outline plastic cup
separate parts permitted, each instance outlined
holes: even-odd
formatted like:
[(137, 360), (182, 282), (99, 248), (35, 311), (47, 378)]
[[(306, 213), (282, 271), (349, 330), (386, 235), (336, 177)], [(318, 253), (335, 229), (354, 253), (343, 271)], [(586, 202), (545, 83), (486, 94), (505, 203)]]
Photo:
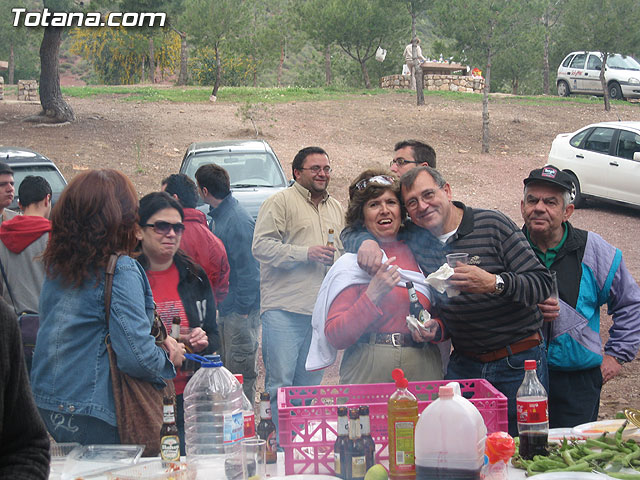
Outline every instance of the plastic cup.
[(552, 278), (552, 287), (550, 295), (550, 298), (554, 298), (555, 300), (559, 301), (558, 283), (557, 280), (557, 272), (555, 271), (550, 271)]
[(266, 440), (254, 438), (242, 440), (243, 477), (244, 479), (261, 480), (266, 478)]
[(458, 263), (467, 264), (468, 264), (468, 260), (469, 254), (467, 253), (450, 253), (452, 254), (447, 254), (446, 257), (447, 262), (450, 267), (454, 268), (456, 267)]

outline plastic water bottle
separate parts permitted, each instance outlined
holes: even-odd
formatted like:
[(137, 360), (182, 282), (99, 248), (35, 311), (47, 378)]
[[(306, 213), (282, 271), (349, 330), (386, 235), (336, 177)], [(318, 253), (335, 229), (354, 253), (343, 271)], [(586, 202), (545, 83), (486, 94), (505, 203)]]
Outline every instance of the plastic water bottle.
[(185, 438), (187, 462), (196, 468), (198, 480), (211, 478), (233, 480), (242, 479), (241, 440), (244, 435), (244, 423), (242, 407), (242, 387), (228, 369), (224, 368), (219, 355), (210, 355), (203, 357), (189, 354), (188, 359), (199, 361), (202, 367), (189, 379), (184, 391)]
[(417, 480), (447, 479), (472, 480), (479, 479), (484, 460), (486, 428), (481, 414), (471, 402), (460, 395), (454, 393), (454, 387), (446, 385), (439, 388), (439, 398), (430, 404), (422, 413), (416, 426), (415, 459)]
[(547, 447), (549, 426), (548, 419), (548, 399), (546, 390), (539, 380), (536, 373), (537, 364), (536, 360), (525, 360), (525, 374), (524, 379), (516, 394), (516, 403), (519, 438), (520, 438), (519, 453), (524, 459), (531, 459), (536, 455), (548, 455)]
[[(244, 425), (244, 438), (252, 438), (256, 436), (255, 411), (252, 403), (245, 394), (242, 389), (242, 405)], [(243, 384), (243, 374), (234, 374), (234, 376), (242, 386)]]

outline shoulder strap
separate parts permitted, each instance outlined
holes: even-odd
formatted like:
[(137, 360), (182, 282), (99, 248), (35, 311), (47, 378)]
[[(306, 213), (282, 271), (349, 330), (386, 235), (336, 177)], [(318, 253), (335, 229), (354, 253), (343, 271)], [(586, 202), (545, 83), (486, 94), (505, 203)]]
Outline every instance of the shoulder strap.
[(12, 302), (15, 313), (18, 315), (14, 298), (11, 291), (6, 273), (3, 265), (0, 259), (0, 269), (8, 292)]
[(105, 315), (107, 326), (109, 326), (110, 312), (111, 297), (112, 291), (113, 280), (115, 269), (119, 255), (113, 254), (109, 257), (106, 269), (105, 282)]

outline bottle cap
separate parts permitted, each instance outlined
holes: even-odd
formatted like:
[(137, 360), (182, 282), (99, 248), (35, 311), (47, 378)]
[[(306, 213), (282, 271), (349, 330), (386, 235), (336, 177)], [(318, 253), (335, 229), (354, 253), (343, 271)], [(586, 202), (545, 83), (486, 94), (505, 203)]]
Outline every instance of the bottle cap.
[(452, 398), (454, 395), (454, 391), (453, 387), (448, 386), (444, 385), (439, 388), (439, 397), (442, 398)]
[(359, 409), (359, 413), (361, 416), (365, 415), (369, 415), (369, 407), (367, 406), (360, 406)]
[(267, 392), (261, 392), (260, 395), (260, 400), (263, 401), (269, 401), (270, 399), (270, 394)]
[(406, 288), (414, 288), (414, 285), (412, 281), (407, 281), (405, 285), (406, 285)]
[(348, 412), (348, 411), (347, 407), (341, 406), (342, 407), (338, 407), (338, 415), (341, 416), (347, 416)]
[(358, 419), (359, 417), (359, 412), (357, 407), (355, 407), (349, 409), (349, 418), (352, 419)]
[(242, 386), (243, 382), (243, 374), (234, 374), (234, 376)]
[(208, 355), (202, 356), (195, 354), (191, 354), (187, 353), (185, 356), (188, 360), (192, 360), (200, 363), (202, 368), (208, 368), (219, 367), (224, 366), (220, 358), (220, 355)]
[(537, 361), (535, 360), (525, 360), (525, 370), (536, 370), (537, 368)]

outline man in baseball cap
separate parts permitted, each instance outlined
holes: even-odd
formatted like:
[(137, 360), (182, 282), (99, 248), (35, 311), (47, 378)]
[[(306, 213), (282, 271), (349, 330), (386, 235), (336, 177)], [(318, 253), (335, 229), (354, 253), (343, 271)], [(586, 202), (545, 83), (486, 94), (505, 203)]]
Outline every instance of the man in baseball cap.
[[(523, 230), (540, 262), (557, 275), (559, 299), (551, 298), (539, 305), (547, 326), (545, 336), (548, 343), (549, 397), (549, 420), (551, 428), (568, 427), (597, 420), (601, 386), (619, 373), (624, 363), (634, 359), (640, 345), (640, 288), (625, 266), (621, 251), (608, 243), (596, 233), (573, 227), (569, 221), (575, 207), (570, 203), (570, 195), (573, 185), (570, 175), (551, 165), (532, 170), (524, 182), (524, 197), (521, 203), (521, 212), (525, 223)], [(606, 303), (613, 318), (613, 324), (609, 331), (609, 339), (603, 349), (600, 337), (600, 306)]]

